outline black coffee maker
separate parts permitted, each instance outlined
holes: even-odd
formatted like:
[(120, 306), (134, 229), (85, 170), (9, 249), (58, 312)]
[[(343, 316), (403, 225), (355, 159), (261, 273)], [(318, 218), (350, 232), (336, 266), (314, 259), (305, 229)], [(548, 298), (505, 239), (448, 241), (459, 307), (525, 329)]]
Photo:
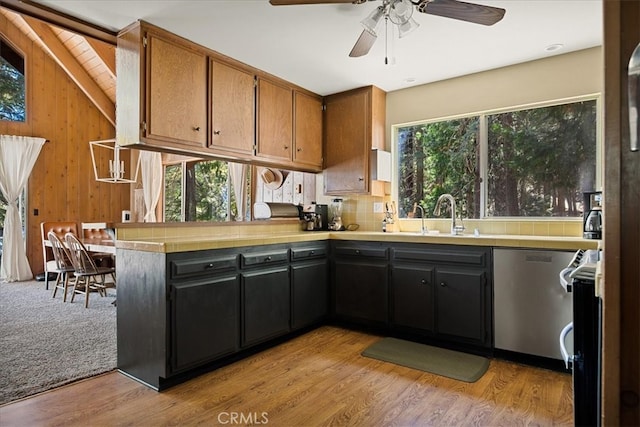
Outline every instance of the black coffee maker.
[(584, 208), (583, 217), (583, 237), (586, 239), (602, 239), (603, 220), (602, 205), (602, 191), (583, 192), (583, 204)]

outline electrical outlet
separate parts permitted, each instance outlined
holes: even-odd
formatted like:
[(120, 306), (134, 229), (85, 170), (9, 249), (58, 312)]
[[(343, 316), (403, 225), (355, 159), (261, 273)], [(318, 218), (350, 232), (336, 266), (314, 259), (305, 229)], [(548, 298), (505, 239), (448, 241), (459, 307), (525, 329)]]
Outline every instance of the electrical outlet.
[(373, 212), (376, 213), (382, 213), (383, 211), (383, 203), (381, 202), (374, 202), (373, 205)]

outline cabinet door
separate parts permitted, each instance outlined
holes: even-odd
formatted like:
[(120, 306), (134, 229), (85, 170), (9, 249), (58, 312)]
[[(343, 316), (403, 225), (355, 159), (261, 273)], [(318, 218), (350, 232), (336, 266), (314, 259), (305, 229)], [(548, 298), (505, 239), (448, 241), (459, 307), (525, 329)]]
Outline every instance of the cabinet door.
[(246, 273), (242, 273), (243, 281), (243, 346), (255, 344), (288, 332), (290, 325), (290, 291), (288, 266)]
[(369, 173), (368, 166), (371, 147), (370, 106), (370, 98), (369, 91), (358, 91), (340, 95), (329, 96), (325, 100), (325, 145), (324, 156), (325, 168), (323, 172), (324, 178), (324, 192), (328, 194), (367, 193), (369, 188), (368, 179)]
[(211, 148), (250, 154), (253, 154), (255, 127), (255, 98), (254, 75), (247, 72), (215, 60), (210, 59), (211, 77)]
[(258, 88), (257, 145), (256, 156), (270, 159), (292, 161), (293, 128), (293, 93), (292, 89), (258, 77)]
[(292, 328), (297, 329), (308, 325), (318, 321), (325, 317), (328, 311), (327, 263), (326, 259), (321, 259), (314, 262), (293, 264), (291, 268), (292, 278)]
[(428, 331), (433, 331), (435, 306), (434, 305), (434, 291), (433, 286), (434, 272), (434, 268), (415, 265), (410, 265), (406, 266), (396, 266), (392, 267), (391, 282), (393, 301), (392, 309), (393, 322), (395, 325), (415, 328)]
[(206, 145), (207, 135), (207, 59), (205, 55), (153, 34), (147, 35), (146, 86), (146, 131), (143, 136), (169, 142), (179, 146), (194, 146), (202, 148)]
[(171, 365), (174, 371), (198, 365), (234, 351), (239, 347), (239, 281), (236, 275), (223, 277), (207, 280), (182, 283), (172, 285), (171, 340), (173, 356)]
[(388, 319), (388, 303), (387, 270), (386, 261), (382, 263), (352, 262), (336, 260), (334, 264), (335, 302), (335, 310), (337, 315), (355, 319), (387, 323)]
[(437, 333), (473, 341), (477, 343), (484, 343), (486, 339), (486, 328), (491, 326), (485, 324), (485, 313), (488, 309), (485, 304), (485, 296), (486, 274), (483, 270), (456, 268), (437, 268), (436, 273), (436, 297), (437, 303), (436, 316), (436, 323)]
[(322, 168), (322, 134), (323, 130), (322, 121), (322, 99), (318, 97), (313, 97), (304, 93), (294, 91), (295, 117), (295, 150), (293, 154), (295, 163), (311, 166), (320, 169)]

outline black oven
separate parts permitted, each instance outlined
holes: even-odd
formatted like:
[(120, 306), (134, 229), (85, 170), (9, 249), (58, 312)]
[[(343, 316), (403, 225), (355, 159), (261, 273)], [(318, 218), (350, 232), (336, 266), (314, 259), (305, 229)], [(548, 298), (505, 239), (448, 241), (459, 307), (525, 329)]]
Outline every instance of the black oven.
[[(574, 416), (574, 425), (579, 426), (601, 426), (601, 360), (602, 338), (602, 305), (601, 300), (596, 291), (596, 267), (599, 256), (599, 251), (580, 251), (576, 254), (579, 260), (565, 269), (565, 281), (561, 278), (563, 285), (567, 291), (572, 293), (573, 317), (572, 322), (562, 331), (560, 339), (561, 350), (567, 366), (571, 366), (573, 378)], [(571, 329), (573, 333), (573, 355), (569, 355), (564, 345), (564, 339)]]

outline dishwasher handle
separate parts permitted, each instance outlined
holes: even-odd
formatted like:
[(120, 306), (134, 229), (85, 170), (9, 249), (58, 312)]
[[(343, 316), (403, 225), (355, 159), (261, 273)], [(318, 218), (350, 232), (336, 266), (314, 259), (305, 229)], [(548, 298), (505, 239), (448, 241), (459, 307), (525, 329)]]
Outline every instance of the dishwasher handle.
[(570, 322), (563, 328), (560, 334), (559, 338), (560, 350), (562, 354), (562, 357), (565, 363), (565, 367), (569, 370), (571, 362), (574, 360), (574, 355), (569, 355), (567, 350), (565, 341), (567, 336), (573, 329), (573, 322)]

